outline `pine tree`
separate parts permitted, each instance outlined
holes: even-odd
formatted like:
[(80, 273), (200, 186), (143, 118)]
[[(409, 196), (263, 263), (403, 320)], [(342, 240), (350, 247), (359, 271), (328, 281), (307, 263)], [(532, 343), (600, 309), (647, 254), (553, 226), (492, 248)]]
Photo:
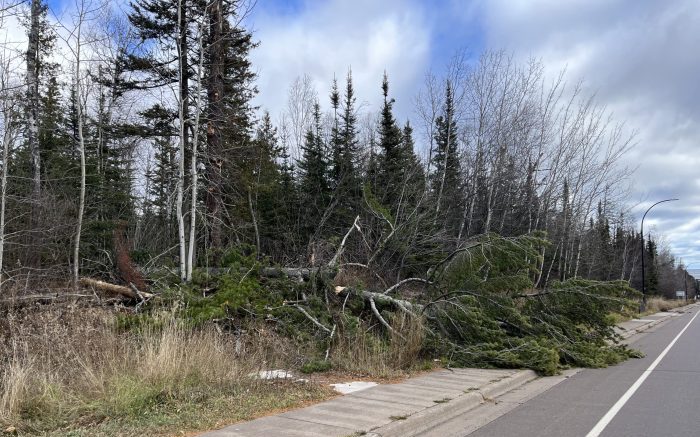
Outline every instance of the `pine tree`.
[(417, 194), (422, 190), (421, 183), (423, 175), (418, 159), (415, 153), (411, 125), (407, 122), (403, 130), (398, 127), (392, 111), (394, 99), (389, 99), (389, 85), (388, 78), (385, 72), (383, 79), (382, 86), (384, 102), (380, 116), (379, 127), (379, 133), (380, 163), (375, 191), (383, 203), (390, 207), (391, 211), (398, 217), (398, 210), (401, 205), (411, 205), (415, 202)]
[(176, 143), (172, 140), (178, 135), (172, 127), (177, 115), (161, 105), (155, 105), (141, 113), (143, 120), (142, 135), (151, 141), (154, 152), (154, 161), (153, 166), (147, 174), (149, 190), (147, 194), (146, 213), (152, 215), (155, 223), (154, 228), (165, 232), (165, 236), (161, 234), (155, 243), (160, 243), (155, 249), (161, 251), (171, 246), (175, 241), (174, 202), (174, 194), (176, 189), (177, 165), (177, 150)]
[(444, 107), (441, 115), (436, 118), (435, 125), (435, 149), (432, 154), (433, 164), (433, 170), (430, 176), (431, 189), (436, 213), (446, 229), (456, 230), (459, 226), (463, 200), (463, 178), (458, 148), (458, 129), (455, 117), (454, 98), (451, 84), (448, 80), (446, 85)]
[(30, 15), (28, 23), (28, 42), (26, 54), (26, 99), (25, 103), (26, 113), (25, 119), (26, 125), (26, 146), (28, 150), (31, 173), (31, 206), (28, 226), (31, 232), (27, 234), (28, 238), (27, 244), (35, 249), (27, 252), (26, 261), (29, 265), (38, 266), (40, 262), (40, 251), (36, 249), (42, 246), (40, 229), (42, 218), (41, 204), (42, 190), (41, 150), (39, 140), (39, 126), (41, 115), (41, 101), (40, 92), (42, 77), (50, 65), (46, 60), (53, 48), (55, 40), (55, 35), (51, 30), (47, 20), (48, 5), (41, 0), (31, 0)]
[[(222, 230), (226, 218), (239, 216), (249, 209), (247, 196), (240, 195), (245, 189), (245, 175), (250, 173), (254, 165), (256, 155), (251, 138), (254, 123), (252, 99), (257, 91), (254, 85), (255, 76), (249, 58), (250, 51), (257, 46), (250, 32), (236, 24), (240, 19), (237, 14), (238, 1), (215, 0), (207, 9), (209, 16), (209, 28), (205, 50), (207, 66), (206, 80), (207, 88), (207, 111), (206, 115), (207, 131), (206, 175), (208, 185), (206, 189), (206, 204), (209, 221), (209, 244), (212, 249), (222, 249), (226, 244)], [(232, 205), (232, 211), (224, 215), (225, 205)]]
[[(347, 77), (340, 118), (337, 141), (332, 144), (332, 160), (330, 182), (335, 203), (335, 209), (329, 224), (335, 233), (342, 232), (351, 224), (360, 207), (361, 194), (360, 183), (361, 179), (357, 167), (358, 144), (357, 131), (356, 99), (350, 70)], [(332, 105), (334, 99), (332, 93)]]
[(384, 99), (379, 122), (379, 147), (381, 154), (381, 164), (379, 170), (377, 185), (375, 192), (383, 203), (391, 203), (392, 209), (395, 209), (397, 203), (401, 200), (400, 195), (404, 181), (403, 174), (403, 165), (404, 165), (401, 146), (402, 140), (402, 132), (398, 127), (394, 118), (392, 110), (394, 99), (388, 99), (389, 84), (387, 75), (384, 73), (382, 84), (382, 90)]
[(323, 215), (330, 204), (331, 190), (328, 178), (329, 170), (329, 161), (326, 155), (326, 146), (323, 139), (321, 121), (320, 107), (317, 102), (314, 107), (314, 120), (313, 127), (308, 130), (302, 150), (302, 156), (297, 165), (299, 173), (299, 196), (301, 215), (301, 227), (302, 240), (306, 240), (315, 233)]
[(288, 172), (288, 163), (285, 162), (286, 154), (283, 148), (279, 144), (277, 136), (277, 130), (273, 125), (269, 113), (265, 112), (258, 126), (255, 137), (255, 143), (258, 154), (258, 160), (254, 173), (255, 180), (250, 182), (254, 192), (255, 213), (259, 216), (259, 223), (262, 252), (273, 256), (282, 256), (283, 247), (281, 244), (283, 239), (290, 236), (289, 231), (291, 224), (291, 206), (295, 196)]

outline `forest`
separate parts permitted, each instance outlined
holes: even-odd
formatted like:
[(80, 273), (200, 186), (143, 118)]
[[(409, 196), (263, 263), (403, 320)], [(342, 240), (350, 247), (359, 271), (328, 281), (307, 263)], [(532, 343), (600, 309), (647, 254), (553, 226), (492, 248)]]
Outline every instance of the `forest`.
[[(401, 366), (411, 366), (415, 357), (436, 357), (464, 365), (530, 367), (549, 375), (568, 365), (605, 366), (635, 354), (614, 341), (612, 313), (634, 314), (640, 298), (642, 241), (629, 197), (632, 171), (624, 157), (635, 144), (634, 135), (578, 83), (568, 82), (565, 71), (553, 78), (539, 59), (522, 60), (497, 49), (472, 56), (457, 51), (447, 66), (434, 66), (412, 98), (413, 114), (409, 120), (396, 119), (390, 71), (375, 80), (381, 107), (367, 107), (355, 90), (351, 68), (327, 79), (327, 88), (319, 91), (308, 74), (289, 84), (286, 106), (276, 114), (255, 105), (257, 69), (250, 59), (260, 42), (245, 23), (255, 4), (245, 0), (133, 0), (123, 11), (96, 0), (81, 0), (58, 17), (44, 0), (0, 4), (0, 27), (19, 21), (27, 41), (0, 43), (0, 301), (9, 307), (63, 300), (119, 302), (116, 330), (134, 332), (157, 325), (158, 314), (169, 311), (197, 326), (212, 325), (238, 336), (260, 323), (306, 347), (295, 361), (313, 369), (347, 365), (348, 338), (364, 338), (364, 347)], [(696, 283), (656, 234), (645, 235), (646, 288), (649, 294), (673, 297), (676, 289), (695, 294)], [(397, 359), (391, 341), (411, 357)]]

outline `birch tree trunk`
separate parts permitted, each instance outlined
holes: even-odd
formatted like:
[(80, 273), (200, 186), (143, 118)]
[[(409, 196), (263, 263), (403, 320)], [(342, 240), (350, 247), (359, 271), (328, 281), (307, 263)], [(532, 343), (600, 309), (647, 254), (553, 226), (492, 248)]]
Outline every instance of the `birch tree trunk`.
[(74, 287), (78, 287), (80, 267), (80, 247), (82, 227), (85, 206), (86, 174), (85, 145), (83, 127), (84, 123), (83, 116), (83, 105), (81, 84), (81, 34), (85, 11), (82, 7), (79, 13), (76, 35), (75, 60), (75, 75), (77, 123), (78, 141), (78, 150), (80, 157), (80, 168), (81, 172), (80, 181), (80, 188), (78, 214), (75, 235), (75, 240), (73, 254), (73, 279)]
[(186, 103), (182, 92), (183, 88), (187, 86), (184, 60), (187, 56), (187, 53), (183, 52), (184, 42), (186, 38), (186, 34), (182, 28), (183, 24), (184, 10), (184, 0), (178, 0), (178, 21), (181, 27), (178, 36), (178, 42), (177, 46), (178, 54), (178, 73), (179, 93), (178, 97), (179, 143), (178, 172), (177, 183), (176, 215), (178, 226), (179, 260), (179, 268), (180, 280), (187, 281), (185, 226), (183, 210), (184, 187), (185, 171), (185, 139), (186, 135), (185, 122), (186, 115), (185, 110)]
[(195, 261), (196, 239), (196, 212), (198, 188), (198, 174), (197, 165), (200, 119), (202, 108), (201, 102), (202, 86), (202, 74), (204, 66), (204, 48), (203, 44), (204, 28), (204, 23), (199, 27), (198, 44), (198, 48), (200, 56), (199, 60), (197, 76), (197, 88), (196, 95), (197, 103), (195, 109), (195, 119), (193, 127), (192, 155), (190, 166), (191, 188), (190, 222), (189, 237), (189, 245), (187, 257), (186, 273), (185, 280), (189, 283), (192, 279), (192, 272)]

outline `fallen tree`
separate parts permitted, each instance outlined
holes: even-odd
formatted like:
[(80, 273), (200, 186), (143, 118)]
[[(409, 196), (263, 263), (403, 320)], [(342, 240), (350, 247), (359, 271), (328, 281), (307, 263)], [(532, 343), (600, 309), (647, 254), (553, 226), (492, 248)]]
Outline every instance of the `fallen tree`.
[(563, 366), (604, 366), (621, 361), (635, 353), (618, 343), (610, 313), (635, 308), (638, 293), (623, 282), (603, 282), (574, 279), (559, 283), (552, 282), (545, 289), (534, 289), (534, 281), (539, 272), (541, 247), (548, 242), (539, 234), (508, 238), (490, 234), (471, 239), (433, 262), (422, 275), (398, 279), (391, 285), (370, 260), (379, 256), (369, 252), (367, 262), (344, 261), (343, 247), (355, 233), (362, 239), (362, 226), (356, 219), (330, 262), (311, 268), (285, 268), (261, 265), (255, 258), (214, 271), (207, 269), (199, 282), (180, 288), (177, 295), (183, 297), (185, 315), (199, 323), (214, 320), (237, 329), (245, 318), (265, 320), (292, 338), (304, 338), (318, 343), (326, 360), (336, 344), (351, 341), (347, 336), (370, 335), (383, 342), (407, 342), (407, 332), (402, 331), (401, 319), (415, 320), (422, 331), (422, 353), (429, 357), (440, 357), (449, 365), (461, 365), (495, 367), (529, 367), (543, 374), (555, 373)]
[(114, 295), (118, 295), (141, 301), (152, 298), (154, 294), (138, 290), (132, 283), (129, 287), (125, 286), (108, 283), (103, 281), (84, 277), (79, 280), (80, 285)]

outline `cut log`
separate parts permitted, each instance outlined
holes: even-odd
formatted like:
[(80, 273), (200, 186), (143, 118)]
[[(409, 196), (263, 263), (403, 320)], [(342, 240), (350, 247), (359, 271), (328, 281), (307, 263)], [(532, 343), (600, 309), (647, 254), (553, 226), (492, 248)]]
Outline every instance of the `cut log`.
[(115, 294), (137, 300), (147, 299), (153, 297), (152, 293), (143, 292), (137, 293), (132, 289), (130, 287), (113, 284), (90, 278), (80, 278), (80, 284), (87, 287), (91, 287), (97, 290), (103, 291), (108, 293)]

